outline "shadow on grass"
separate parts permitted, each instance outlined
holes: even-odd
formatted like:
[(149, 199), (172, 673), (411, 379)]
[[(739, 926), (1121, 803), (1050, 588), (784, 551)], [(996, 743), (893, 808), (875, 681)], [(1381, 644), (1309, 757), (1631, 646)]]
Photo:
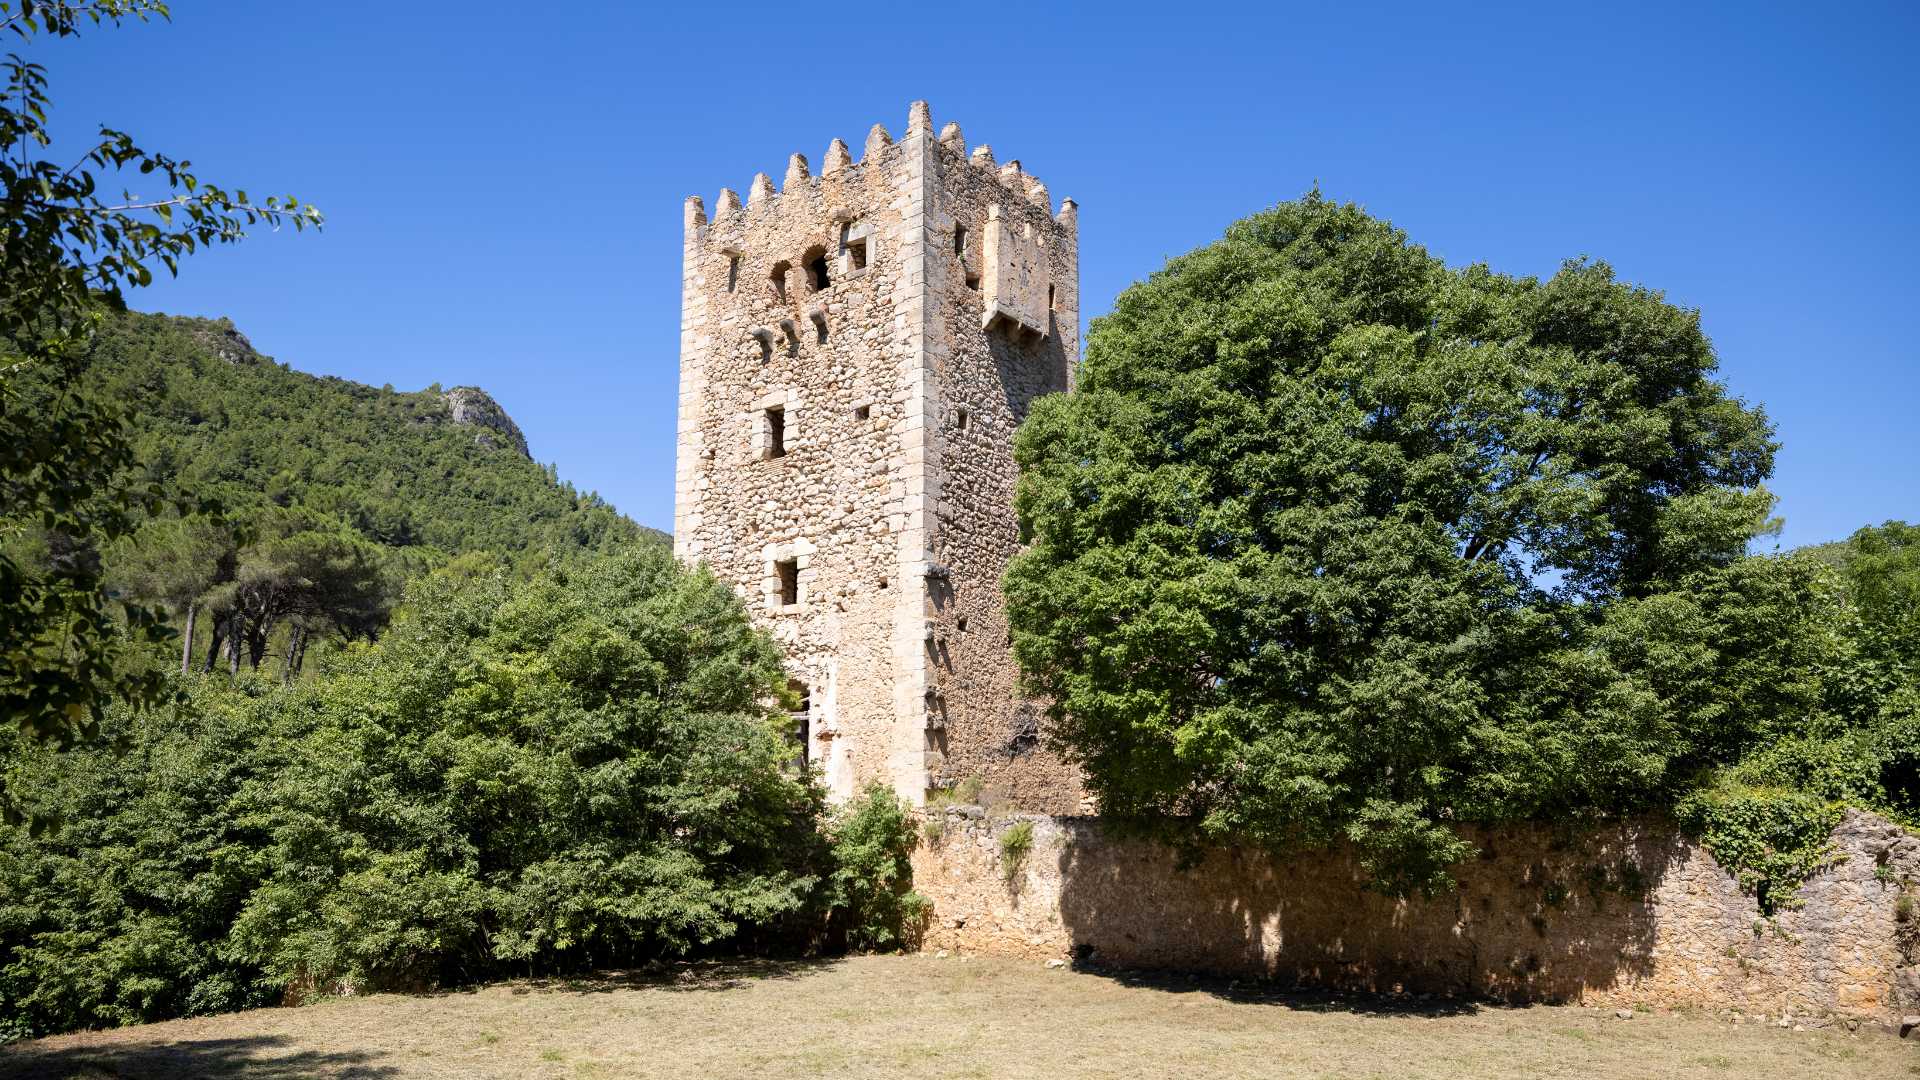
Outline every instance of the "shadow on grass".
[[(653, 963), (629, 970), (605, 970), (574, 976), (533, 978), (513, 984), (513, 994), (548, 993), (606, 993), (625, 990), (650, 989), (674, 992), (714, 992), (740, 989), (759, 982), (797, 979), (826, 972), (841, 962), (840, 958), (785, 959), (736, 958)], [(435, 997), (471, 993), (487, 988), (488, 983), (436, 992)]]
[(1450, 1017), (1474, 1015), (1488, 1008), (1512, 1008), (1469, 999), (1427, 994), (1387, 994), (1359, 991), (1342, 991), (1311, 988), (1288, 988), (1267, 980), (1225, 977), (1156, 970), (1120, 969), (1086, 962), (1073, 964), (1076, 972), (1100, 976), (1125, 987), (1177, 994), (1199, 993), (1236, 1003), (1271, 1005), (1304, 1012), (1332, 1012), (1385, 1017)]
[(9, 1080), (221, 1080), (244, 1077), (248, 1080), (371, 1080), (399, 1075), (398, 1069), (377, 1063), (375, 1055), (359, 1051), (321, 1052), (290, 1049), (290, 1040), (279, 1035), (241, 1038), (179, 1039), (114, 1038), (110, 1041), (58, 1045), (26, 1044), (0, 1049), (0, 1076)]

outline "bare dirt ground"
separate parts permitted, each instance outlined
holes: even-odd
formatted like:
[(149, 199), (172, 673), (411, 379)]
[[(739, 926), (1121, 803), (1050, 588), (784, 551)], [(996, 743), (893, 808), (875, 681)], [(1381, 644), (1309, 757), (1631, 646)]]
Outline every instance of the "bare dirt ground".
[(1736, 1026), (1726, 1015), (1654, 1013), (1619, 1020), (1612, 1009), (1501, 1006), (1392, 998), (1287, 994), (1223, 982), (1048, 970), (1032, 962), (904, 956), (800, 964), (766, 963), (685, 965), (648, 976), (612, 975), (570, 982), (515, 983), (423, 996), (380, 995), (52, 1038), (0, 1049), (0, 1077), (190, 1080), (329, 1078), (823, 1077), (1018, 1078), (1300, 1077), (1393, 1078), (1563, 1077), (1596, 1080), (1654, 1077), (1890, 1078), (1920, 1074), (1920, 1047), (1878, 1030), (1785, 1030), (1750, 1019)]

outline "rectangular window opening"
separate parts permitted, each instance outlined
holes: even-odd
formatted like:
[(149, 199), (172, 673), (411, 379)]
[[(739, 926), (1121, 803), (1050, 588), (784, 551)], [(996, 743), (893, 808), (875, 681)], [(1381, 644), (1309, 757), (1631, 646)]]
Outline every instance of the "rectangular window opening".
[(790, 716), (793, 723), (793, 733), (798, 743), (798, 755), (797, 766), (803, 772), (809, 767), (811, 754), (811, 691), (809, 686), (797, 680), (789, 680), (789, 691), (798, 696), (798, 704)]
[(773, 407), (765, 410), (768, 440), (767, 445), (767, 457), (776, 458), (784, 456), (786, 452), (785, 437), (785, 419), (783, 407)]
[(956, 429), (960, 431), (967, 431), (970, 425), (970, 413), (966, 408), (957, 409), (955, 420)]
[(980, 278), (978, 274), (969, 272), (965, 277), (965, 283), (967, 288), (974, 291), (980, 291)]
[(818, 344), (826, 344), (829, 339), (828, 323), (824, 314), (816, 312), (811, 318), (816, 331)]
[(741, 260), (740, 256), (736, 255), (729, 258), (727, 285), (727, 292), (732, 293), (736, 291)]
[(871, 406), (864, 404), (857, 406), (854, 410), (854, 419), (860, 421), (868, 420), (871, 415)]
[(782, 606), (791, 606), (799, 603), (798, 565), (796, 559), (777, 560), (774, 565), (777, 582), (779, 602)]
[(954, 233), (954, 254), (958, 256), (965, 256), (967, 228), (962, 224), (957, 224)]
[(846, 247), (850, 269), (856, 271), (866, 268), (868, 255), (867, 242), (865, 238), (859, 238), (846, 240)]

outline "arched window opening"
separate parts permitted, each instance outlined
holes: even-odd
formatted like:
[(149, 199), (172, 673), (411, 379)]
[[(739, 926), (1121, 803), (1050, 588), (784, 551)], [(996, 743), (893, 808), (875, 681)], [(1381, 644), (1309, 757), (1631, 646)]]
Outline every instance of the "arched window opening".
[(808, 249), (802, 259), (806, 271), (809, 288), (815, 292), (823, 291), (831, 285), (828, 261), (824, 248), (818, 246)]

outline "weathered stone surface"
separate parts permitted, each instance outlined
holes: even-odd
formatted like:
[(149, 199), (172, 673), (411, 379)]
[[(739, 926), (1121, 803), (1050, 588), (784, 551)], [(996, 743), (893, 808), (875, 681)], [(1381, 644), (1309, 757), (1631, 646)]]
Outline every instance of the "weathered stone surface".
[(213, 355), (230, 364), (235, 365), (259, 363), (260, 357), (248, 338), (226, 317), (208, 321), (197, 321), (194, 335)]
[[(483, 390), (476, 387), (455, 387), (442, 393), (441, 399), (448, 411), (448, 419), (455, 424), (479, 427), (498, 434), (505, 443), (523, 456), (530, 456), (527, 442), (522, 432), (502, 407)], [(490, 449), (497, 445), (492, 436), (484, 431), (476, 435), (476, 441)]]
[[(1798, 889), (1799, 908), (1767, 918), (1706, 851), (1662, 820), (1634, 819), (1579, 832), (1535, 826), (1475, 831), (1481, 854), (1458, 867), (1454, 893), (1398, 900), (1366, 891), (1357, 862), (1342, 850), (1282, 859), (1254, 850), (1215, 850), (1185, 870), (1168, 847), (1106, 835), (1095, 818), (1025, 816), (984, 821), (954, 820), (914, 855), (915, 887), (934, 904), (924, 947), (1047, 958), (1079, 957), (1115, 966), (1253, 974), (1331, 987), (1481, 996), (1516, 1001), (1578, 1001), (1603, 1007), (1710, 1005), (1797, 1022), (1828, 1015), (1862, 1017), (1887, 1025), (1920, 1008), (1912, 980), (1915, 958), (1902, 949), (1896, 910), (1903, 881), (1920, 881), (1920, 862), (1902, 829), (1872, 815), (1853, 812), (1832, 837), (1840, 861)], [(997, 836), (1020, 819), (1033, 822), (1032, 848), (1010, 879), (1001, 863)]]
[[(778, 193), (764, 174), (753, 179), (746, 207), (723, 191), (711, 220), (697, 197), (687, 202), (683, 256), (683, 313), (675, 523), (676, 552), (731, 583), (787, 652), (790, 673), (807, 706), (795, 723), (835, 796), (845, 798), (875, 779), (917, 804), (932, 785), (978, 775), (999, 798), (1036, 810), (1072, 813), (1082, 801), (1078, 773), (1040, 747), (1035, 704), (1019, 695), (999, 579), (1019, 543), (1012, 509), (1014, 429), (1039, 395), (1068, 389), (1078, 350), (1077, 240), (1075, 216), (1052, 217), (1042, 189), (968, 156), (956, 126), (936, 138), (927, 106), (916, 102), (898, 144), (876, 125), (857, 164), (836, 139), (816, 176), (793, 154)], [(990, 299), (983, 291), (990, 226), (1019, 239)], [(1016, 317), (987, 319), (996, 304)]]

